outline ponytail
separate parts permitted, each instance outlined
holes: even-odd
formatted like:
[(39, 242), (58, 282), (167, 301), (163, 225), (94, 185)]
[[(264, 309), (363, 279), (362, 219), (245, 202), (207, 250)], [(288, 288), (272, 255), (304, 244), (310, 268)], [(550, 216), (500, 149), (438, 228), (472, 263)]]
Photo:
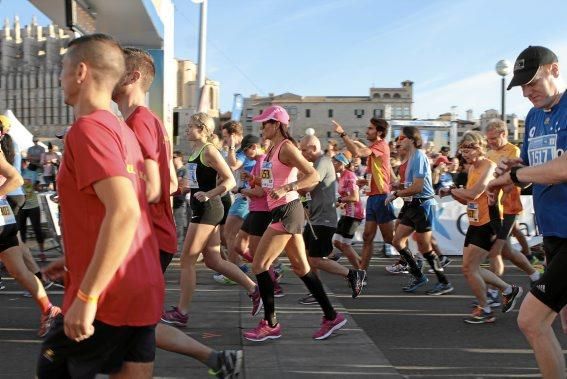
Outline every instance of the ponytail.
[(289, 134), (288, 129), (288, 125), (280, 122), (279, 128), (281, 133), (284, 138), (285, 139), (289, 140), (295, 145), (297, 145), (297, 143), (295, 139)]

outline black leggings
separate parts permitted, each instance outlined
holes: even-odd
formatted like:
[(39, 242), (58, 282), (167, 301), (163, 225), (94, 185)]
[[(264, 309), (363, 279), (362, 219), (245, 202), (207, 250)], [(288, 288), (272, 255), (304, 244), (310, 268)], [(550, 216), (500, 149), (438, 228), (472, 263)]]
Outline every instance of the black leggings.
[(30, 218), (37, 242), (41, 244), (44, 242), (44, 236), (41, 228), (40, 213), (40, 207), (34, 207), (36, 208), (26, 209), (22, 208), (20, 209), (17, 217), (21, 238), (23, 242), (26, 242), (27, 236), (27, 219)]

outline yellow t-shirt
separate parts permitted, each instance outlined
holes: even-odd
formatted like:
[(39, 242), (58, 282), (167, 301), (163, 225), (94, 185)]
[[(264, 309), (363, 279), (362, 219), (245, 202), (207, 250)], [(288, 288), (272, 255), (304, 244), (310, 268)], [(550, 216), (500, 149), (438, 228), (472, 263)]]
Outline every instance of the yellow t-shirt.
[[(521, 201), (521, 189), (516, 187), (512, 192), (506, 193), (502, 196), (502, 203), (504, 214), (516, 215), (521, 213), (523, 209)], [(498, 150), (488, 150), (487, 156), (489, 159), (498, 164), (504, 158), (520, 158), (520, 148), (509, 142)]]

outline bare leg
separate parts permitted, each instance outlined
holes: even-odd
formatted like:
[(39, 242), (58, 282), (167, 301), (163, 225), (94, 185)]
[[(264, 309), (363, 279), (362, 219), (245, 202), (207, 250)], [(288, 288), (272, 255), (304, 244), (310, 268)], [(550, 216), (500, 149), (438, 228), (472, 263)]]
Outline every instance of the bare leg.
[(365, 224), (363, 235), (363, 244), (361, 262), (361, 269), (367, 270), (369, 266), (370, 260), (373, 254), (373, 249), (374, 239), (376, 235), (377, 227), (376, 222), (367, 220)]
[(313, 267), (315, 267), (321, 270), (344, 277), (348, 276), (349, 269), (345, 267), (337, 262), (325, 258), (315, 257), (308, 257), (309, 264)]
[(115, 374), (111, 374), (109, 377), (113, 379), (148, 379), (152, 378), (153, 372), (154, 362), (144, 363), (125, 362), (122, 366), (121, 370)]
[(196, 359), (203, 363), (206, 363), (207, 359), (213, 351), (212, 349), (202, 344), (176, 328), (158, 322), (156, 329), (156, 343), (158, 348), (168, 351), (185, 355)]

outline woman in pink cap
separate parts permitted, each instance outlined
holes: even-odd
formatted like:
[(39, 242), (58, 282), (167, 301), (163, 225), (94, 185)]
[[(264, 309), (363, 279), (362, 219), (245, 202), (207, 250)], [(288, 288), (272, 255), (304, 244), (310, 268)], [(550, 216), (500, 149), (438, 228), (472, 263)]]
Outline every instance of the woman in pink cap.
[[(279, 106), (270, 106), (258, 116), (254, 117), (253, 121), (262, 123), (262, 131), (263, 137), (272, 141), (272, 145), (261, 165), (260, 177), (255, 179), (255, 184), (262, 186), (268, 195), (268, 207), (273, 218), (270, 225), (260, 240), (253, 262), (253, 271), (256, 275), (260, 292), (264, 306), (265, 315), (257, 327), (244, 333), (245, 338), (252, 341), (264, 341), (268, 339), (276, 339), (281, 337), (281, 327), (276, 318), (274, 299), (274, 284), (268, 271), (270, 266), (284, 249), (287, 253), (293, 270), (301, 279), (322, 308), (324, 315), (321, 328), (313, 334), (313, 338), (323, 340), (347, 323), (345, 317), (334, 310), (317, 275), (310, 268), (306, 255), (302, 232), (304, 224), (304, 213), (297, 190), (311, 187), (318, 182), (317, 172), (305, 159), (294, 145), (288, 132), (289, 116), (285, 109)], [(298, 170), (303, 174), (302, 179), (297, 181)]]

